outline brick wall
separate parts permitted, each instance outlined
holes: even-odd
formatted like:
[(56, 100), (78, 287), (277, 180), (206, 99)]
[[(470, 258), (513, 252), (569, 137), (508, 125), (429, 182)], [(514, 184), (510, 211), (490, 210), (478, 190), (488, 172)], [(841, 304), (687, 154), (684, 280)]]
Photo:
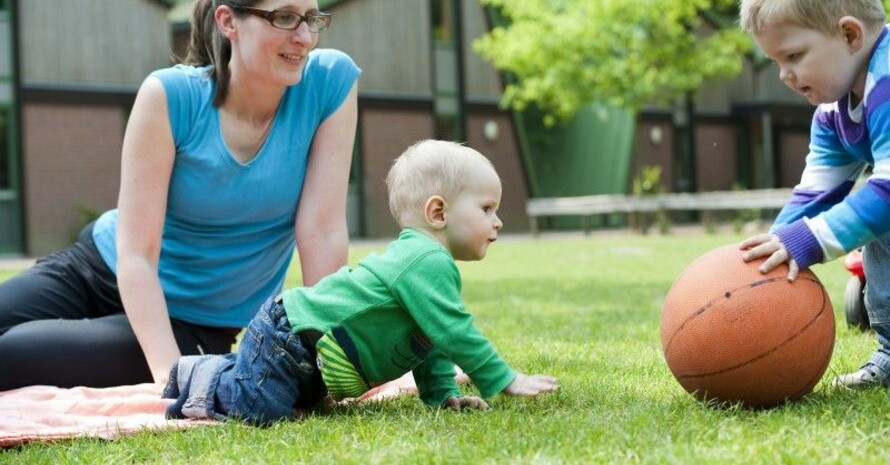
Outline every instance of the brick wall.
[[(23, 139), (25, 183), (24, 203), (29, 255), (39, 256), (68, 245), (84, 223), (82, 209), (100, 212), (115, 207), (119, 188), (121, 146), (125, 125), (124, 105), (89, 105), (81, 103), (50, 104), (43, 101), (23, 105)], [(383, 181), (393, 159), (412, 143), (432, 136), (434, 124), (431, 112), (427, 108), (383, 107), (363, 104), (360, 119), (363, 186), (364, 232), (367, 237), (394, 237), (398, 229), (388, 210), (386, 190)], [(468, 143), (491, 159), (502, 178), (504, 190), (500, 215), (505, 223), (505, 231), (527, 231), (527, 218), (524, 212), (528, 189), (508, 113), (475, 109), (468, 116)], [(495, 122), (499, 129), (496, 139), (487, 139), (482, 130), (488, 122)]]
[(696, 176), (697, 191), (703, 191), (732, 190), (738, 178), (737, 169), (738, 162), (737, 158), (736, 123), (731, 121), (720, 123), (698, 123), (695, 128)]
[[(369, 237), (394, 237), (399, 230), (388, 209), (388, 200), (384, 179), (394, 159), (412, 144), (420, 140), (433, 137), (434, 121), (430, 110), (424, 108), (376, 107), (371, 104), (362, 105), (360, 124), (361, 129), (365, 234)], [(467, 144), (487, 156), (492, 162), (502, 179), (503, 193), (499, 216), (505, 223), (504, 232), (528, 231), (528, 219), (524, 211), (528, 192), (524, 170), (509, 115), (505, 112), (480, 108), (470, 109), (467, 118)], [(494, 138), (485, 137), (484, 131), (485, 125), (494, 123), (498, 129)]]
[(361, 113), (360, 127), (362, 145), (361, 149), (362, 157), (365, 232), (368, 237), (394, 238), (398, 231), (398, 226), (393, 219), (388, 208), (388, 199), (384, 179), (395, 158), (414, 142), (432, 137), (433, 131), (433, 119), (431, 113), (425, 110), (370, 108), (366, 107)]
[[(503, 232), (521, 232), (528, 231), (529, 225), (528, 217), (525, 213), (525, 205), (528, 199), (528, 189), (525, 170), (513, 130), (510, 116), (507, 112), (477, 109), (469, 111), (467, 122), (467, 144), (489, 158), (498, 172), (502, 182), (502, 197), (498, 215), (504, 224)], [(494, 125), (497, 129), (496, 134), (492, 133), (486, 136), (485, 131), (486, 125)]]
[(23, 106), (23, 122), (24, 202), (29, 255), (39, 256), (69, 244), (85, 221), (81, 209), (101, 212), (115, 206), (119, 188), (121, 148), (125, 122), (124, 110), (117, 106), (57, 105), (42, 103), (30, 103)]

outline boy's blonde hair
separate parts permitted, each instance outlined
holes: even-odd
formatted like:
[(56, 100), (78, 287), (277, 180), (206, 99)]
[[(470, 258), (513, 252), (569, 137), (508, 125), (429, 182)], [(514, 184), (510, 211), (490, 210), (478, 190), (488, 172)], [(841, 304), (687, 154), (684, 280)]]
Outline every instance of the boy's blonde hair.
[(789, 24), (819, 31), (827, 35), (838, 34), (838, 21), (844, 16), (851, 16), (857, 18), (870, 28), (882, 28), (887, 18), (881, 0), (741, 0), (740, 9), (740, 27), (748, 34), (757, 35), (767, 27), (783, 24)]
[(424, 140), (414, 144), (402, 153), (395, 161), (386, 178), (391, 213), (401, 227), (422, 225), (425, 205), (430, 196), (439, 195), (446, 200), (453, 200), (468, 185), (468, 181), (475, 179), (479, 171), (489, 169), (494, 171), (494, 167), (487, 158), (471, 148), (452, 142), (436, 140)]

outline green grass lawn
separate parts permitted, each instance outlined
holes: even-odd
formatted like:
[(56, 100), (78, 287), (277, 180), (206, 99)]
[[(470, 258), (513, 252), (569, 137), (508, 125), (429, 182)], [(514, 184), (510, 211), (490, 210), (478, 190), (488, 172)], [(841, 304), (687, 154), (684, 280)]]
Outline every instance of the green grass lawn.
[[(713, 247), (741, 240), (743, 236), (728, 234), (616, 235), (573, 236), (539, 240), (507, 238), (492, 247), (485, 261), (460, 264), (464, 280), (464, 297), (478, 324), (515, 369), (529, 373), (549, 373), (560, 378), (559, 392), (538, 398), (494, 397), (491, 411), (464, 413), (427, 409), (415, 398), (403, 398), (365, 406), (337, 408), (326, 414), (265, 429), (229, 424), (182, 431), (149, 432), (112, 441), (81, 439), (45, 445), (37, 444), (0, 452), (0, 463), (228, 463), (447, 464), (676, 463), (680, 464), (887, 463), (886, 445), (880, 441), (890, 435), (890, 399), (886, 390), (847, 393), (827, 386), (832, 375), (857, 368), (875, 346), (874, 336), (846, 328), (843, 314), (843, 290), (849, 276), (839, 261), (813, 267), (831, 294), (837, 323), (837, 339), (831, 366), (815, 392), (801, 400), (767, 411), (710, 408), (692, 399), (672, 377), (661, 355), (659, 321), (662, 300), (676, 276), (690, 261)], [(352, 258), (357, 259), (377, 246), (354, 247)]]

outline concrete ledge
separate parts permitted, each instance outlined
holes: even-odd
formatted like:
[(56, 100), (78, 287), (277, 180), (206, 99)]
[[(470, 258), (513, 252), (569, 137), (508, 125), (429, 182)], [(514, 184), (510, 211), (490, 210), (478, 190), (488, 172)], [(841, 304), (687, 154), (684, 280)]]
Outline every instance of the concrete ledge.
[(780, 209), (791, 199), (792, 189), (782, 188), (780, 189), (768, 189), (729, 191), (718, 191), (691, 193), (667, 193), (641, 196), (613, 194), (569, 197), (534, 198), (527, 201), (526, 212), (530, 220), (530, 229), (533, 234), (537, 234), (539, 229), (539, 219), (543, 217), (566, 216), (582, 216), (585, 231), (588, 224), (587, 217), (594, 215), (619, 213), (630, 214), (672, 211), (699, 211), (705, 213), (722, 210), (771, 209)]

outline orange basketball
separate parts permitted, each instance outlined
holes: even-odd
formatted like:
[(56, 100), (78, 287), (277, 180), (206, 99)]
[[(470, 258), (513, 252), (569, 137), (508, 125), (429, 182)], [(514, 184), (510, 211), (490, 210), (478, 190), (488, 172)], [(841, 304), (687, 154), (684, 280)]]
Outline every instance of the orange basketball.
[(832, 354), (835, 332), (833, 309), (829, 297), (818, 278), (808, 270), (802, 270), (794, 282), (787, 281), (788, 266), (780, 266), (766, 274), (759, 273), (758, 266), (763, 260), (744, 263), (737, 245), (726, 245), (704, 254), (686, 268), (671, 287), (664, 302), (661, 320), (661, 338), (664, 355), (670, 370), (685, 390), (701, 400), (720, 403), (739, 403), (750, 408), (765, 408), (799, 398), (811, 392), (826, 370)]

